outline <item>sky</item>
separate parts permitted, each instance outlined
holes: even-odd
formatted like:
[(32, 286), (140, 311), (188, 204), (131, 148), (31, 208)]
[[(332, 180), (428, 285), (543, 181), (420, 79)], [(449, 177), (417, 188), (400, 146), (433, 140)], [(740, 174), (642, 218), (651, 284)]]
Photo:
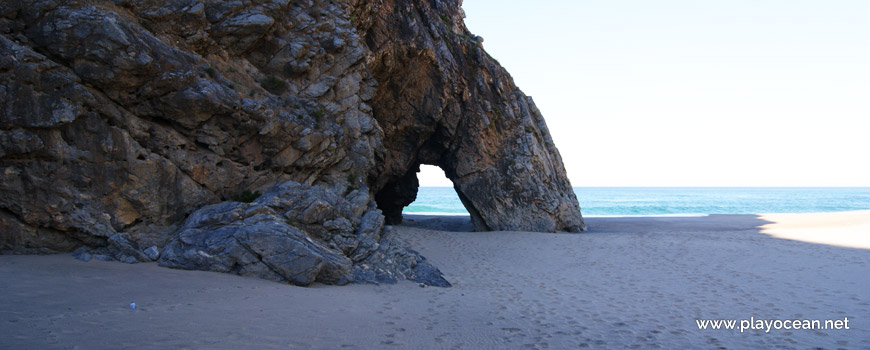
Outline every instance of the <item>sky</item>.
[[(483, 47), (508, 70), (521, 90), (533, 98), (546, 120), (573, 186), (870, 186), (870, 1), (860, 0), (750, 0), (699, 0), (515, 1), (464, 0), (463, 6), (469, 31), (484, 38)], [(451, 186), (437, 167), (424, 167), (419, 177), (421, 186)]]

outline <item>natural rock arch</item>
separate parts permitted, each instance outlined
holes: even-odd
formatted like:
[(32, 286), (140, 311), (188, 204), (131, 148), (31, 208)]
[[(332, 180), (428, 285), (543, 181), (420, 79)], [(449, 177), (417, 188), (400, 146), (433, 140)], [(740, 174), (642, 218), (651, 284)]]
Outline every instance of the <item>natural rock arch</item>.
[(405, 278), (432, 285), (450, 285), (425, 259), (391, 238), (393, 233), (383, 222), (401, 219), (401, 209), (415, 198), (419, 164), (439, 165), (453, 182), (477, 230), (582, 231), (583, 220), (559, 156), (539, 111), (463, 24), (460, 0), (285, 1), (149, 0), (73, 0), (61, 2), (0, 2), (0, 185), (0, 253), (76, 252), (81, 259), (91, 255), (128, 262), (158, 260), (165, 266), (236, 273), (306, 285), (310, 283), (387, 282)]
[[(577, 201), (566, 175), (564, 167), (543, 118), (531, 99), (519, 90), (508, 73), (483, 50), (481, 38), (470, 36), (460, 18), (437, 15), (445, 8), (458, 8), (460, 4), (449, 1), (431, 2), (387, 2), (361, 7), (356, 11), (372, 11), (379, 21), (358, 27), (370, 50), (368, 60), (370, 69), (378, 84), (372, 101), (373, 115), (383, 130), (385, 153), (377, 162), (371, 181), (377, 203), (389, 222), (401, 221), (401, 209), (414, 201), (418, 185), (416, 177), (420, 164), (433, 164), (443, 169), (469, 213), (476, 230), (581, 231), (585, 228)], [(441, 22), (450, 23), (448, 33), (431, 29)], [(401, 40), (397, 42), (395, 37), (397, 32)]]

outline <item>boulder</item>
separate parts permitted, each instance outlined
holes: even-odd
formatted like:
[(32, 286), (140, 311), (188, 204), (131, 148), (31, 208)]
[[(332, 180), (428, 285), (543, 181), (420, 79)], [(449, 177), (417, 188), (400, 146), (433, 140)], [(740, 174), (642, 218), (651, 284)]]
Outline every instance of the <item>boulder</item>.
[(159, 261), (160, 266), (184, 269), (224, 272), (256, 277), (304, 286), (316, 281), (335, 284), (349, 283), (350, 259), (321, 243), (313, 240), (305, 233), (287, 223), (278, 213), (265, 205), (229, 202), (204, 207), (193, 214), (185, 223), (175, 239), (165, 248)]
[[(419, 254), (388, 238), (379, 237), (383, 227), (383, 218), (377, 209), (369, 210), (359, 218), (355, 212), (367, 209), (368, 200), (347, 200), (326, 188), (288, 182), (274, 187), (250, 203), (228, 202), (203, 207), (190, 216), (161, 254), (159, 261), (160, 266), (183, 269), (215, 271), (251, 276), (303, 286), (316, 282), (331, 284), (362, 283), (393, 283), (402, 279), (428, 281), (432, 285), (450, 286), (437, 269), (427, 264)], [(349, 247), (358, 247), (348, 251), (341, 250)], [(353, 232), (354, 221), (359, 229)], [(359, 271), (376, 271), (368, 274)], [(347, 256), (351, 252), (352, 259)]]

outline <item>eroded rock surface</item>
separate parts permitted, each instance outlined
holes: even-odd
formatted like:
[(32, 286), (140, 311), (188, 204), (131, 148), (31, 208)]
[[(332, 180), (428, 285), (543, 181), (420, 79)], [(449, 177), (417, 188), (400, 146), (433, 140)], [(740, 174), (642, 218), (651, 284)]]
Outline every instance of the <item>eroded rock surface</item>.
[(359, 25), (370, 51), (368, 58), (370, 69), (379, 83), (372, 101), (375, 117), (383, 128), (386, 157), (377, 167), (381, 175), (375, 185), (378, 202), (388, 219), (400, 221), (402, 208), (414, 200), (416, 192), (416, 172), (420, 164), (438, 165), (453, 182), (460, 198), (471, 215), (476, 231), (521, 230), (546, 232), (563, 231), (577, 232), (585, 229), (576, 198), (568, 180), (562, 161), (543, 118), (532, 100), (517, 88), (509, 74), (483, 50), (482, 39), (470, 33), (462, 22), (464, 15), (457, 0), (432, 1), (360, 1), (355, 10), (356, 17), (374, 19)]
[[(77, 251), (77, 256), (130, 262), (160, 260), (162, 265), (251, 275), (303, 285), (310, 283), (385, 282), (411, 278), (431, 285), (447, 284), (434, 267), (392, 237), (384, 223), (401, 221), (401, 208), (415, 199), (419, 164), (438, 164), (452, 179), (478, 230), (578, 231), (584, 224), (560, 160), (539, 111), (462, 23), (463, 15), (458, 1), (170, 0), (0, 1), (0, 252), (44, 253)], [(258, 198), (244, 198), (256, 190), (265, 193)]]
[(258, 203), (247, 204), (230, 202), (207, 206), (195, 212), (186, 222), (176, 237), (163, 252), (159, 265), (168, 267), (234, 273), (302, 285), (307, 285), (316, 281), (334, 284), (346, 284), (350, 279), (351, 260), (338, 251), (310, 238), (305, 232), (293, 226), (272, 208)]

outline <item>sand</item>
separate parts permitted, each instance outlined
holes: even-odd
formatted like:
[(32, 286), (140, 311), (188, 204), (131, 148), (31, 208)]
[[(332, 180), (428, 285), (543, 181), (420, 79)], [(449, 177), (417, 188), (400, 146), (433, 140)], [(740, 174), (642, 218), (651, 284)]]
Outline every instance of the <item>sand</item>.
[(793, 214), (765, 214), (760, 216), (760, 219), (771, 222), (762, 226), (762, 233), (781, 238), (853, 248), (870, 249), (870, 210), (835, 213), (820, 213), (811, 215)]
[[(548, 234), (517, 232), (468, 233), (468, 217), (408, 217), (407, 224), (396, 227), (400, 236), (440, 267), (454, 288), (422, 288), (411, 282), (388, 285), (315, 286), (304, 288), (225, 274), (165, 269), (152, 264), (127, 265), (115, 262), (80, 262), (67, 255), (43, 256), (0, 256), (0, 348), (7, 349), (391, 349), (409, 349), (746, 348), (870, 349), (870, 250), (844, 247), (851, 236), (861, 242), (862, 235), (843, 235), (833, 246), (827, 239), (806, 239), (808, 235), (824, 236), (847, 225), (865, 236), (870, 214), (858, 213), (779, 215), (718, 215), (694, 218), (589, 218), (587, 234)], [(849, 319), (850, 330), (698, 330), (696, 319)], [(137, 311), (129, 310), (131, 300), (137, 303)]]

